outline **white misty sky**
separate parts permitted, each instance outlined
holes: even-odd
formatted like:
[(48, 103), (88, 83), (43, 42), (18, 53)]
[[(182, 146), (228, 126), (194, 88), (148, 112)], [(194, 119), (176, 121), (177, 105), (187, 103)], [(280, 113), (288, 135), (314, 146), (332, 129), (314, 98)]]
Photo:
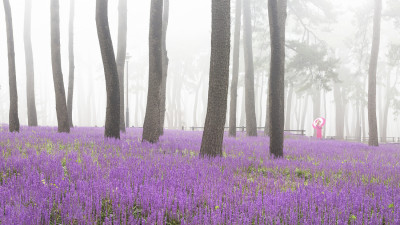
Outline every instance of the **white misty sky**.
[[(75, 19), (75, 64), (74, 123), (81, 126), (103, 126), (105, 114), (105, 84), (95, 24), (95, 0), (76, 0)], [(180, 76), (178, 68), (182, 67), (182, 62), (191, 63), (193, 58), (199, 55), (204, 65), (200, 72), (204, 76), (208, 77), (208, 68), (211, 26), (211, 0), (170, 0), (170, 17), (167, 38), (167, 45), (170, 62), (170, 80)], [(55, 103), (50, 54), (50, 0), (33, 0), (32, 19), (32, 37), (35, 71), (36, 99), (40, 125), (56, 125)], [(134, 90), (130, 95), (131, 121), (136, 117), (144, 117), (144, 115), (135, 115), (136, 108), (145, 108), (148, 73), (148, 35), (150, 0), (128, 0), (128, 52), (133, 56), (129, 65), (131, 88), (140, 90), (141, 94), (137, 97)], [(24, 0), (10, 0), (13, 19), (19, 101), (19, 111), (21, 124), (27, 124), (25, 82), (25, 64), (23, 38)], [(371, 4), (372, 0), (332, 0), (334, 7), (341, 11), (338, 21), (339, 26), (333, 27), (332, 32), (319, 34), (333, 47), (343, 49), (355, 28), (352, 24), (352, 18), (348, 10), (356, 10), (366, 4)], [(9, 106), (8, 83), (7, 47), (3, 4), (0, 5), (0, 123), (7, 123)], [(68, 71), (68, 34), (69, 0), (60, 0), (60, 7), (62, 59), (64, 81), (67, 91)], [(187, 126), (192, 126), (193, 103), (195, 92), (182, 89), (182, 96), (185, 114), (183, 123)], [(109, 19), (114, 47), (117, 43), (118, 0), (109, 0)], [(400, 135), (397, 123), (389, 126), (389, 135)], [(196, 71), (189, 66), (180, 73), (190, 76), (195, 76)], [(200, 93), (202, 99), (206, 99), (207, 88), (202, 86)], [(328, 128), (328, 134), (334, 135), (334, 125)], [(199, 114), (203, 113), (205, 106), (199, 103)], [(331, 99), (328, 103), (328, 109), (334, 109), (334, 105)], [(169, 89), (171, 93), (175, 86), (169, 83)], [(397, 36), (389, 36), (385, 38), (391, 40)], [(391, 29), (384, 26), (383, 31)], [(140, 122), (134, 126), (142, 126)], [(143, 118), (136, 118), (139, 122)], [(205, 78), (203, 82), (209, 82)], [(242, 97), (239, 97), (239, 105)]]

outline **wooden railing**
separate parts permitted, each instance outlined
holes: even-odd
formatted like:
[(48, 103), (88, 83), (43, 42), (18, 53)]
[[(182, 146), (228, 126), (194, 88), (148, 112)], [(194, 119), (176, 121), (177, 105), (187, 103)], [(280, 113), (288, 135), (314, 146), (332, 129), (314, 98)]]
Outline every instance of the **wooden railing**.
[[(359, 142), (368, 143), (369, 139), (369, 137), (362, 137), (346, 136), (342, 139), (338, 138), (335, 136), (327, 136), (326, 139), (343, 140), (351, 142)], [(386, 141), (384, 137), (378, 137), (379, 142), (382, 143), (400, 143), (400, 137), (386, 137)]]
[[(292, 135), (298, 135), (305, 136), (305, 134), (306, 130), (284, 130), (284, 132), (289, 132), (294, 134)], [(191, 131), (200, 130), (204, 130), (204, 127), (189, 127)], [(246, 127), (242, 126), (243, 127), (236, 127), (236, 130), (243, 132), (247, 131), (246, 130)], [(266, 128), (264, 127), (257, 127), (257, 130), (263, 130)], [(228, 131), (229, 127), (224, 127), (226, 131), (227, 129)]]

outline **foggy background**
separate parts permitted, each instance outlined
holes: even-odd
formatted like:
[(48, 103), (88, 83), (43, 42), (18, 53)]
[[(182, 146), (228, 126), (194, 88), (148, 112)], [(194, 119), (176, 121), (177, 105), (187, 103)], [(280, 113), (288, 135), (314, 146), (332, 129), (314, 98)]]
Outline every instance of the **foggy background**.
[[(204, 126), (207, 100), (211, 36), (211, 0), (170, 0), (170, 15), (167, 36), (167, 48), (169, 60), (165, 128), (175, 128), (197, 126)], [(103, 126), (105, 121), (106, 96), (105, 81), (95, 22), (95, 0), (76, 1), (74, 38), (75, 60), (75, 84), (73, 108), (73, 121), (75, 126)], [(352, 60), (351, 46), (357, 41), (354, 37), (359, 27), (365, 25), (367, 37), (372, 38), (373, 0), (337, 0), (332, 2), (333, 9), (337, 14), (332, 23), (314, 26), (312, 32), (326, 43), (332, 55), (339, 59), (338, 68), (339, 78), (350, 76), (357, 70), (356, 60)], [(127, 51), (131, 57), (129, 63), (129, 82), (130, 126), (142, 127), (144, 119), (146, 104), (148, 76), (148, 40), (150, 1), (128, 0), (128, 32)], [(50, 0), (41, 0), (32, 2), (32, 43), (34, 59), (36, 104), (39, 126), (57, 126), (55, 106), (55, 100), (50, 51)], [(269, 45), (268, 16), (256, 17), (256, 11), (263, 11), (253, 3), (253, 26), (262, 28), (253, 30), (253, 45), (255, 61), (255, 94), (257, 123), (260, 127), (265, 125), (267, 86), (269, 72)], [(10, 1), (13, 19), (17, 79), (19, 115), (21, 125), (27, 125), (25, 53), (23, 38), (24, 1)], [(386, 57), (390, 43), (400, 44), (400, 30), (395, 28), (392, 22), (383, 18), (377, 80), (377, 104), (378, 130), (380, 126), (386, 90), (384, 77), (389, 72)], [(7, 49), (6, 32), (3, 7), (0, 8), (0, 123), (8, 123), (9, 102)], [(66, 93), (68, 82), (68, 31), (69, 1), (60, 1), (60, 21), (62, 65)], [(324, 98), (321, 99), (321, 116), (327, 117), (326, 136), (335, 136), (335, 104), (332, 90), (326, 93), (326, 110), (324, 106)], [(238, 126), (244, 126), (243, 87), (244, 68), (243, 57), (243, 48), (241, 44), (240, 68), (238, 92)], [(109, 20), (115, 53), (117, 44), (118, 14), (118, 0), (109, 0)], [(345, 136), (354, 136), (356, 115), (354, 103), (348, 102), (345, 123), (349, 126), (345, 130)], [(298, 119), (302, 110), (295, 106), (305, 101), (303, 96), (293, 96), (290, 129), (298, 129)], [(302, 27), (295, 21), (289, 10), (287, 25), (287, 41), (299, 38), (303, 32), (295, 32)], [(391, 109), (388, 115), (388, 137), (400, 137), (400, 120), (397, 120)], [(312, 134), (313, 108), (310, 98), (306, 115), (305, 128), (308, 136)], [(268, 0), (257, 0), (266, 10)], [(232, 31), (233, 27), (235, 4), (232, 0)], [(368, 77), (368, 65), (366, 65), (361, 75)], [(366, 16), (367, 20), (356, 21), (359, 15)], [(371, 47), (369, 43), (366, 57), (368, 61)], [(393, 80), (397, 73), (391, 72)], [(367, 124), (367, 111), (365, 107), (365, 116)], [(292, 55), (287, 48), (287, 56)], [(384, 1), (383, 12), (387, 6)]]

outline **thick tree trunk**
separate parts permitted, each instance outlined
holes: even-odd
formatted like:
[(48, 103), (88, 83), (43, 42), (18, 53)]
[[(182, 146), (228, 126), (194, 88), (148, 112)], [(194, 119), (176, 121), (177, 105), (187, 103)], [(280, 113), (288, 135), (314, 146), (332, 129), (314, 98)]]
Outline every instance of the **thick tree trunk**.
[(380, 34), (381, 18), (382, 4), (382, 0), (375, 0), (375, 10), (374, 17), (373, 34), (373, 38), (369, 71), (369, 76), (368, 99), (368, 110), (369, 132), (369, 146), (379, 146), (377, 126), (376, 107), (376, 76), (378, 60), (379, 51), (380, 43)]
[(62, 70), (61, 65), (61, 58), (60, 35), (60, 30), (59, 23), (60, 25), (59, 12), (59, 0), (51, 0), (51, 47), (52, 65), (54, 85), (56, 98), (56, 107), (58, 126), (58, 132), (64, 132), (69, 133), (70, 129), (68, 115), (66, 100), (64, 85)]
[(291, 122), (291, 114), (292, 100), (294, 88), (292, 87), (291, 86), (288, 94), (286, 107), (287, 111), (286, 111), (285, 128), (286, 130), (290, 130), (291, 126), (290, 124)]
[(158, 142), (160, 134), (160, 121), (161, 123), (160, 114), (160, 91), (162, 80), (163, 73), (162, 64), (162, 49), (163, 11), (163, 0), (151, 0), (150, 22), (149, 43), (149, 74), (148, 93), (147, 100), (146, 113), (143, 128), (143, 141), (147, 141), (151, 143), (155, 143)]
[(18, 96), (17, 91), (16, 72), (15, 59), (14, 44), (13, 29), (12, 20), (12, 16), (10, 4), (8, 0), (3, 0), (5, 15), (7, 35), (8, 58), (9, 74), (9, 81), (10, 99), (9, 122), (9, 132), (19, 132), (20, 128), (18, 113)]
[(269, 0), (268, 5), (269, 22), (271, 41), (271, 54), (269, 92), (270, 124), (270, 154), (274, 157), (283, 157), (284, 127), (284, 89), (285, 61), (285, 25), (287, 14), (286, 10), (287, 6), (287, 1), (285, 0), (280, 1), (276, 0)]
[(245, 69), (245, 102), (246, 110), (246, 130), (247, 136), (257, 136), (257, 127), (255, 105), (254, 77), (254, 68), (252, 42), (252, 36), (251, 9), (250, 0), (245, 0), (243, 6), (243, 27), (244, 43)]
[(200, 157), (206, 156), (211, 157), (222, 156), (222, 148), (226, 113), (227, 107), (227, 99), (229, 80), (230, 43), (230, 0), (212, 0), (212, 22), (211, 45), (210, 73), (207, 111), (205, 125), (200, 152)]
[(69, 78), (68, 93), (67, 104), (69, 123), (69, 127), (73, 127), (72, 113), (73, 101), (74, 81), (74, 72), (75, 68), (74, 61), (74, 21), (75, 4), (75, 0), (71, 0), (70, 3), (70, 11), (69, 32), (69, 47), (68, 45), (69, 51)]
[(108, 17), (108, 0), (96, 0), (96, 20), (97, 30), (99, 42), (102, 58), (105, 76), (107, 97), (106, 115), (105, 126), (105, 137), (120, 139), (120, 94), (118, 73), (113, 47), (112, 41), (109, 28)]
[(168, 25), (169, 17), (169, 0), (164, 0), (163, 18), (162, 25), (162, 80), (160, 94), (160, 135), (164, 134), (165, 115), (166, 109), (166, 88), (167, 84), (168, 66), (169, 62), (166, 45), (166, 38)]
[(36, 109), (35, 96), (34, 69), (33, 54), (32, 50), (31, 33), (31, 16), (32, 0), (25, 0), (25, 7), (24, 30), (24, 44), (25, 50), (26, 72), (26, 86), (27, 102), (28, 122), (28, 126), (38, 126), (37, 117), (37, 113)]
[(231, 91), (230, 107), (229, 126), (229, 136), (236, 137), (237, 107), (237, 89), (238, 83), (239, 67), (240, 45), (241, 18), (242, 0), (236, 0), (235, 24), (234, 42), (233, 51), (233, 61)]
[(117, 56), (116, 61), (118, 73), (119, 80), (120, 100), (120, 119), (119, 126), (121, 131), (125, 132), (124, 99), (124, 71), (126, 55), (127, 41), (127, 0), (119, 0), (118, 13), (118, 39)]

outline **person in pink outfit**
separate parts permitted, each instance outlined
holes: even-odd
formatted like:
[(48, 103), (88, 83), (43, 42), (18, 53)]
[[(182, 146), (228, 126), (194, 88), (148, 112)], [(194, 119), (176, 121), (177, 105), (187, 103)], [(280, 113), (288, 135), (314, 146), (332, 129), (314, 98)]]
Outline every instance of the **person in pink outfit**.
[(313, 124), (313, 128), (316, 129), (317, 137), (317, 139), (322, 139), (322, 129), (325, 123), (325, 119), (323, 118), (319, 118), (315, 120)]

